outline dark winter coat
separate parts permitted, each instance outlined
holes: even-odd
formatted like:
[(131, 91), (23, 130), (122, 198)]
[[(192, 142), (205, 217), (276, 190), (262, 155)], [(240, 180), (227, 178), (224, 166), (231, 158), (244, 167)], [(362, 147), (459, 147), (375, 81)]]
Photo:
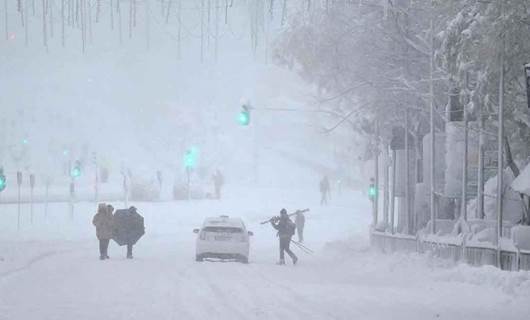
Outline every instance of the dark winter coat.
[(93, 219), (93, 224), (96, 228), (96, 234), (98, 239), (111, 239), (113, 235), (113, 215), (106, 210), (99, 210), (96, 214)]
[(282, 218), (276, 223), (271, 221), (271, 225), (278, 231), (278, 236), (281, 238), (289, 238), (293, 236), (295, 232), (296, 228), (295, 224), (288, 218)]

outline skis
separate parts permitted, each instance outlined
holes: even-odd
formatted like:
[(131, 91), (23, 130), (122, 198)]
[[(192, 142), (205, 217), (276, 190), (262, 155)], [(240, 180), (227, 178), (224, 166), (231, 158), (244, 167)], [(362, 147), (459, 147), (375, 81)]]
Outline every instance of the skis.
[[(292, 213), (288, 214), (289, 217), (293, 216), (297, 214), (304, 213), (310, 211), (310, 209), (306, 208), (308, 209), (298, 210)], [(280, 217), (276, 216), (268, 220), (262, 222), (259, 224), (265, 224), (269, 223), (274, 220), (279, 220), (279, 218)]]
[(314, 251), (306, 246), (300, 242), (293, 240), (291, 240), (291, 244), (292, 243), (297, 247), (303, 252), (309, 255), (314, 255)]

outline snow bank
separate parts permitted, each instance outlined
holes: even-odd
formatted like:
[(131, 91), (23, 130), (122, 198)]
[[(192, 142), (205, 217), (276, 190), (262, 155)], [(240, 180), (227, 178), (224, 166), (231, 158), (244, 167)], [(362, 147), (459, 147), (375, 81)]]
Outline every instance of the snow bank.
[(452, 268), (445, 270), (438, 270), (438, 274), (434, 278), (441, 281), (461, 283), (501, 290), (510, 296), (526, 297), (530, 296), (530, 271), (509, 272), (503, 271), (495, 267), (491, 266), (475, 267), (464, 264), (459, 264)]
[(523, 169), (518, 177), (512, 182), (511, 186), (515, 191), (528, 195), (530, 195), (530, 164)]
[(512, 228), (512, 238), (515, 245), (518, 249), (523, 250), (530, 251), (530, 226), (523, 226), (519, 225)]

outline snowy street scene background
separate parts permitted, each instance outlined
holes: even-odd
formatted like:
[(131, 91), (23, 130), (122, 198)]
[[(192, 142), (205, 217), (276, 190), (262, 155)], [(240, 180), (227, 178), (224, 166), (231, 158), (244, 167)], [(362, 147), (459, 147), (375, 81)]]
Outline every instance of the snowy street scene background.
[(530, 318), (530, 8), (528, 0), (278, 0), (1, 0), (0, 11), (0, 320), (89, 319), (526, 319)]

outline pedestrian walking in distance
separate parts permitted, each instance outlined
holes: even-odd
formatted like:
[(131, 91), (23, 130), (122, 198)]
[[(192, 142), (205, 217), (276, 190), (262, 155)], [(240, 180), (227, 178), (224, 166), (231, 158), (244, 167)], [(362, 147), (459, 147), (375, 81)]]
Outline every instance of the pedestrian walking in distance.
[(224, 177), (218, 168), (215, 173), (212, 177), (212, 178), (214, 185), (215, 197), (216, 199), (220, 199), (221, 197), (221, 190), (224, 184)]
[(100, 260), (109, 259), (108, 250), (109, 242), (113, 235), (113, 216), (112, 212), (113, 210), (112, 206), (107, 206), (106, 204), (102, 203), (98, 205), (98, 210), (94, 217), (92, 222), (96, 229), (96, 235), (99, 241)]
[(298, 260), (297, 256), (290, 250), (290, 245), (292, 237), (294, 234), (296, 229), (296, 225), (291, 221), (285, 208), (280, 211), (280, 217), (272, 218), (270, 221), (272, 227), (278, 231), (277, 235), (279, 239), (280, 259), (278, 263), (280, 265), (285, 265), (285, 252), (289, 255), (292, 260), (293, 264), (296, 264)]
[(328, 201), (328, 198), (330, 190), (330, 186), (329, 179), (328, 180), (327, 176), (324, 176), (322, 180), (320, 182), (319, 187), (321, 194), (321, 200), (320, 204), (323, 205), (327, 205)]
[(304, 234), (305, 220), (305, 216), (301, 211), (297, 211), (295, 216), (295, 220), (296, 230), (298, 237), (298, 241), (302, 243), (304, 240)]

